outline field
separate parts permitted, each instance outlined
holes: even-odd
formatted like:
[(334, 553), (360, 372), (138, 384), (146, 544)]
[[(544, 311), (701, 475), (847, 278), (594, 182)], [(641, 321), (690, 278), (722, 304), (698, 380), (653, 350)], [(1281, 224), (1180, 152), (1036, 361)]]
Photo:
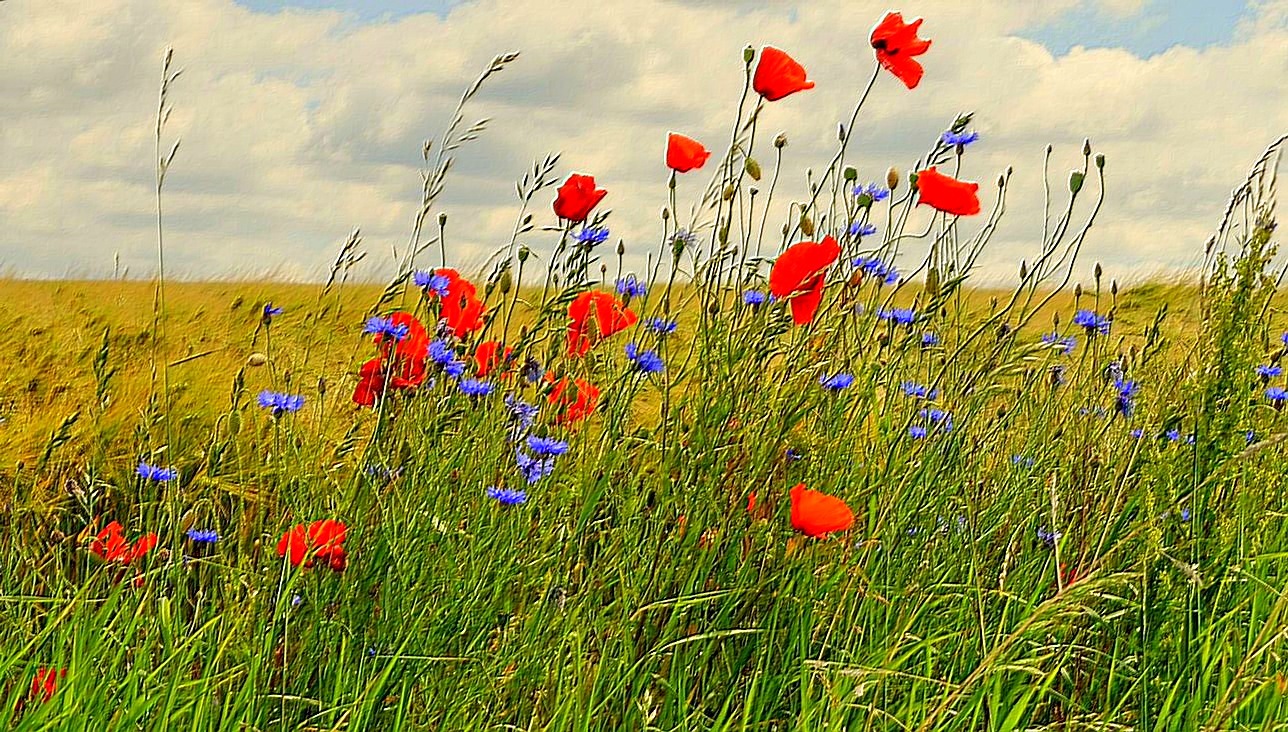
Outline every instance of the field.
[[(1123, 287), (1077, 253), (1105, 199), (1104, 160), (1087, 144), (1081, 171), (1052, 186), (1042, 238), (1008, 289), (971, 288), (970, 272), (1005, 209), (1006, 177), (991, 192), (967, 182), (970, 115), (963, 115), (916, 165), (867, 184), (846, 161), (846, 126), (835, 159), (817, 169), (813, 200), (783, 206), (786, 224), (766, 226), (782, 144), (755, 135), (759, 109), (806, 86), (780, 50), (765, 49), (780, 77), (764, 79), (748, 48), (747, 83), (726, 150), (712, 156), (708, 191), (692, 205), (670, 200), (649, 266), (631, 273), (612, 251), (594, 180), (542, 160), (519, 184), (515, 235), (478, 271), (457, 272), (431, 216), (455, 152), (479, 130), (454, 124), (426, 160), (424, 204), (396, 274), (387, 285), (352, 284), (358, 241), (345, 246), (326, 285), (170, 282), (161, 273), (154, 281), (2, 282), (0, 429), (0, 724), (19, 729), (368, 730), (939, 730), (1286, 729), (1288, 722), (1288, 540), (1283, 361), (1288, 345), (1273, 216), (1275, 145), (1236, 192), (1194, 280)], [(907, 27), (877, 45), (876, 73), (908, 74)], [(669, 141), (670, 178), (707, 163), (700, 143)], [(901, 37), (907, 54), (881, 60)], [(479, 83), (514, 59), (501, 56)]]

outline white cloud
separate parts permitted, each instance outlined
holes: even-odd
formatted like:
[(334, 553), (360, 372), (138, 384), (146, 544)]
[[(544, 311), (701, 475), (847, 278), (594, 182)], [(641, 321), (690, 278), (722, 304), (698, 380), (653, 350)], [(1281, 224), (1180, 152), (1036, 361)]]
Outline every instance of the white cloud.
[[(563, 150), (563, 169), (592, 172), (611, 190), (612, 228), (638, 257), (655, 246), (666, 177), (661, 163), (664, 134), (674, 128), (720, 147), (742, 84), (740, 50), (748, 43), (781, 45), (806, 65), (818, 88), (769, 106), (762, 115), (762, 147), (780, 129), (789, 133), (782, 203), (803, 194), (805, 167), (821, 167), (831, 152), (836, 129), (871, 71), (867, 32), (885, 9), (885, 3), (815, 0), (793, 9), (781, 4), (568, 0), (555, 14), (546, 3), (486, 0), (456, 6), (446, 20), (429, 14), (369, 25), (337, 12), (252, 13), (226, 0), (47, 0), (0, 5), (0, 117), (0, 265), (37, 275), (110, 270), (115, 251), (134, 272), (148, 271), (153, 260), (153, 119), (162, 50), (171, 43), (186, 74), (175, 85), (169, 135), (184, 139), (166, 193), (168, 261), (189, 277), (271, 270), (294, 276), (317, 275), (353, 226), (361, 226), (375, 261), (406, 241), (418, 197), (420, 145), (440, 131), (461, 90), (496, 52), (522, 48), (523, 56), (486, 87), (466, 117), (494, 117), (482, 140), (462, 151), (442, 204), (450, 211), (450, 257), (469, 265), (506, 240), (514, 219), (513, 180), (544, 154)], [(988, 272), (1009, 274), (1036, 249), (1040, 222), (1040, 165), (1046, 142), (1056, 145), (1055, 187), (1079, 160), (1084, 134), (1107, 156), (1110, 199), (1087, 245), (1087, 261), (1100, 258), (1111, 272), (1171, 270), (1195, 263), (1231, 189), (1267, 142), (1288, 129), (1288, 106), (1280, 88), (1288, 66), (1288, 2), (1263, 2), (1231, 44), (1198, 50), (1180, 46), (1145, 60), (1121, 49), (1075, 49), (1060, 58), (1016, 34), (1071, 8), (1075, 0), (924, 1), (904, 3), (905, 14), (927, 17), (923, 32), (934, 40), (923, 85), (912, 93), (882, 74), (859, 133), (852, 159), (874, 180), (890, 165), (908, 166), (959, 111), (973, 109), (984, 139), (967, 154), (965, 175), (990, 183), (1010, 164), (1016, 169), (1007, 218), (986, 261)], [(1139, 0), (1095, 0), (1105, 13), (1139, 13)], [(706, 178), (683, 177), (680, 195), (693, 197)], [(551, 219), (546, 196), (535, 213)]]

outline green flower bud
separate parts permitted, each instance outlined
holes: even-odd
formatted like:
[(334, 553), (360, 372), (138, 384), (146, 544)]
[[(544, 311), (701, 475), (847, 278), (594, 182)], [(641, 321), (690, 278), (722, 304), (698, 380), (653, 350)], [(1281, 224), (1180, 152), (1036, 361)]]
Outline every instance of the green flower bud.
[(1071, 193), (1076, 195), (1081, 189), (1083, 185), (1085, 176), (1081, 171), (1071, 171), (1068, 184)]
[(744, 167), (747, 173), (753, 180), (757, 181), (761, 180), (762, 172), (761, 168), (757, 161), (754, 158), (748, 157), (745, 161)]
[(857, 169), (852, 166), (845, 166), (843, 173), (844, 181), (853, 182), (857, 180)]

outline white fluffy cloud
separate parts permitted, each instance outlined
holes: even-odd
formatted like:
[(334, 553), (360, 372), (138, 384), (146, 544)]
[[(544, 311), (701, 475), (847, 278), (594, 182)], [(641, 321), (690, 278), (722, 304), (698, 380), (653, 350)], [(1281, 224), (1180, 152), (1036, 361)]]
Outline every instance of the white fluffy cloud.
[[(725, 140), (741, 84), (740, 50), (748, 43), (785, 47), (808, 68), (818, 88), (769, 106), (761, 129), (788, 132), (786, 201), (804, 187), (804, 168), (825, 164), (837, 129), (872, 68), (866, 33), (887, 7), (882, 1), (814, 0), (797, 6), (652, 0), (567, 0), (557, 4), (502, 0), (463, 2), (444, 19), (428, 14), (368, 25), (340, 12), (255, 13), (226, 0), (44, 0), (0, 4), (0, 193), (0, 267), (37, 276), (110, 272), (115, 253), (137, 275), (154, 267), (153, 128), (161, 54), (171, 44), (184, 74), (175, 85), (168, 136), (183, 139), (165, 194), (168, 263), (189, 277), (270, 272), (292, 277), (317, 277), (352, 227), (362, 227), (372, 260), (384, 260), (407, 240), (418, 197), (421, 143), (439, 133), (459, 93), (497, 52), (521, 48), (523, 56), (486, 87), (466, 116), (494, 118), (482, 140), (462, 151), (442, 204), (450, 212), (449, 257), (473, 265), (507, 239), (515, 211), (513, 183), (537, 157), (562, 150), (564, 170), (590, 171), (611, 191), (612, 227), (634, 253), (652, 249), (666, 192), (661, 150), (667, 130), (681, 130), (717, 148)], [(880, 178), (888, 165), (907, 167), (959, 111), (974, 110), (982, 139), (967, 155), (965, 174), (990, 184), (1009, 164), (1015, 169), (1011, 206), (986, 263), (990, 273), (1010, 272), (1039, 246), (1042, 154), (1048, 141), (1056, 146), (1056, 187), (1079, 160), (1084, 135), (1107, 157), (1110, 199), (1085, 252), (1119, 276), (1183, 268), (1196, 262), (1229, 192), (1265, 145), (1288, 129), (1288, 104), (1281, 91), (1288, 65), (1288, 1), (1261, 1), (1231, 43), (1200, 49), (1178, 47), (1145, 59), (1122, 49), (1082, 49), (1057, 57), (1019, 34), (1078, 2), (909, 0), (902, 10), (928, 18), (922, 32), (934, 40), (923, 85), (911, 93), (883, 74), (857, 136), (855, 157), (867, 178)], [(1140, 0), (1093, 0), (1098, 9), (1117, 18), (1140, 12)], [(702, 182), (683, 179), (680, 194), (695, 197)], [(552, 217), (544, 199), (536, 215)]]

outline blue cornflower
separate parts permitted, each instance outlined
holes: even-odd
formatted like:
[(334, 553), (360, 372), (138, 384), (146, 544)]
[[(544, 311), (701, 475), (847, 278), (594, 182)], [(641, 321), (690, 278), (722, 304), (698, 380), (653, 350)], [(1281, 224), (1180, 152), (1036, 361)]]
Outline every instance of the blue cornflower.
[(459, 360), (453, 360), (444, 365), (444, 372), (449, 376), (453, 378), (460, 378), (464, 373), (466, 369), (465, 363)]
[(462, 379), (459, 383), (459, 387), (460, 391), (468, 396), (475, 397), (485, 396), (491, 393), (494, 388), (493, 384), (485, 381), (474, 379)]
[(443, 339), (437, 339), (429, 343), (428, 350), (428, 358), (435, 363), (444, 366), (455, 360), (456, 354), (454, 346), (449, 342)]
[(645, 296), (647, 290), (646, 285), (640, 281), (632, 274), (628, 274), (627, 276), (616, 281), (616, 291), (620, 294), (628, 298)]
[(521, 432), (525, 432), (532, 426), (539, 411), (538, 407), (528, 403), (512, 395), (505, 395), (504, 404), (510, 412), (510, 422)]
[(938, 391), (927, 386), (911, 381), (903, 381), (900, 386), (905, 395), (918, 398), (922, 398), (932, 400), (938, 396)]
[(1282, 343), (1286, 346), (1288, 346), (1288, 330), (1281, 335), (1281, 339)]
[(1245, 435), (1245, 440), (1247, 445), (1251, 445), (1255, 442), (1257, 437), (1255, 431), (1251, 430), (1248, 430)]
[(883, 320), (887, 320), (899, 325), (908, 325), (914, 322), (917, 318), (917, 314), (914, 310), (906, 308), (896, 308), (894, 309), (882, 309), (877, 312), (877, 318)]
[(1053, 548), (1062, 536), (1062, 532), (1048, 530), (1045, 526), (1038, 528), (1036, 532), (1037, 537), (1043, 544)]
[(1181, 432), (1177, 429), (1170, 429), (1165, 432), (1165, 438), (1170, 442), (1175, 442), (1181, 439)]
[(298, 411), (304, 406), (305, 398), (301, 395), (293, 395), (266, 390), (262, 390), (258, 396), (258, 402), (261, 407), (270, 410), (275, 417), (287, 413), (293, 413)]
[(921, 439), (926, 437), (928, 433), (927, 429), (925, 426), (913, 424), (908, 429), (909, 436), (915, 439)]
[(921, 343), (922, 348), (930, 348), (940, 345), (941, 341), (940, 337), (935, 333), (931, 331), (922, 332)]
[(1182, 508), (1180, 512), (1180, 517), (1182, 522), (1189, 522), (1191, 518), (1191, 512), (1189, 508)]
[(850, 386), (854, 381), (854, 376), (847, 373), (838, 373), (831, 376), (824, 376), (820, 378), (820, 384), (826, 389), (837, 392)]
[(661, 373), (664, 369), (664, 363), (660, 356), (654, 350), (642, 350), (634, 343), (628, 343), (625, 347), (625, 354), (632, 362), (635, 369), (644, 373), (650, 374)]
[(1088, 336), (1099, 334), (1104, 335), (1108, 334), (1110, 330), (1111, 322), (1108, 318), (1098, 315), (1093, 311), (1088, 309), (1084, 309), (1076, 312), (1073, 319), (1074, 324), (1084, 328)]
[(262, 311), (262, 319), (265, 325), (269, 325), (274, 317), (283, 314), (284, 310), (282, 307), (277, 307), (270, 302), (264, 304)]
[(1063, 336), (1054, 332), (1041, 335), (1041, 342), (1044, 344), (1057, 347), (1061, 354), (1066, 355), (1070, 354), (1076, 347), (1076, 339), (1072, 336)]
[(890, 190), (876, 183), (869, 183), (865, 185), (860, 184), (853, 187), (852, 192), (856, 197), (867, 196), (873, 202), (878, 202), (887, 198), (890, 194)]
[(944, 144), (950, 146), (966, 146), (978, 140), (980, 136), (977, 132), (957, 132), (947, 131), (942, 134), (941, 139)]
[(516, 448), (516, 466), (529, 484), (534, 484), (544, 477), (552, 473), (554, 469), (554, 457), (548, 457), (543, 458), (530, 456), (521, 448)]
[(382, 336), (387, 336), (392, 337), (395, 341), (400, 341), (407, 336), (409, 329), (408, 325), (404, 324), (395, 324), (392, 319), (387, 317), (373, 316), (367, 320), (364, 329), (364, 333)]
[(1019, 467), (1026, 468), (1031, 467), (1035, 464), (1035, 460), (1031, 457), (1019, 454), (1017, 454), (1012, 456), (1012, 463)]
[(787, 448), (785, 452), (785, 456), (789, 462), (796, 462), (804, 459), (806, 455), (793, 448)]
[(432, 271), (418, 271), (413, 274), (413, 281), (416, 286), (428, 291), (440, 297), (444, 297), (448, 294), (452, 280), (448, 276)]
[(1141, 439), (1144, 435), (1144, 430), (1141, 428), (1136, 428), (1131, 430), (1130, 434), (1133, 438), (1137, 439)]
[(528, 437), (526, 443), (529, 449), (537, 456), (559, 456), (564, 454), (568, 451), (569, 447), (568, 443), (560, 440), (533, 435)]
[(672, 235), (670, 241), (673, 247), (679, 246), (685, 248), (693, 245), (696, 239), (695, 234), (686, 229), (680, 228)]
[(1260, 365), (1255, 368), (1258, 375), (1267, 380), (1282, 375), (1282, 367), (1275, 365)]
[(886, 263), (876, 257), (864, 257), (860, 256), (853, 261), (853, 266), (867, 275), (877, 279), (887, 285), (895, 284), (899, 278), (899, 273), (894, 266)]
[(525, 360), (521, 372), (523, 378), (530, 382), (534, 383), (540, 380), (542, 375), (542, 368), (540, 363), (534, 356), (528, 356)]
[(592, 246), (604, 243), (608, 238), (610, 234), (609, 229), (602, 227), (583, 227), (573, 236), (579, 243)]
[(851, 236), (860, 238), (866, 236), (870, 236), (876, 234), (878, 230), (876, 226), (870, 223), (856, 221), (850, 225), (848, 231)]
[(1285, 400), (1288, 400), (1288, 390), (1286, 390), (1282, 387), (1270, 387), (1265, 390), (1265, 396), (1277, 406), (1282, 405)]
[(145, 479), (157, 482), (166, 482), (174, 479), (177, 475), (177, 471), (156, 466), (151, 466), (144, 462), (140, 462), (136, 470), (137, 474)]
[(761, 305), (768, 301), (769, 298), (766, 292), (755, 290), (748, 290), (743, 293), (743, 302), (748, 305), (757, 306)]
[(218, 534), (216, 530), (212, 529), (189, 529), (186, 533), (187, 537), (192, 541), (196, 543), (214, 543), (218, 541)]
[(513, 490), (502, 487), (489, 487), (486, 491), (487, 497), (491, 498), (503, 505), (517, 505), (526, 502), (527, 497), (525, 492), (521, 490)]
[(673, 334), (676, 330), (678, 326), (678, 320), (668, 320), (657, 317), (653, 317), (645, 321), (644, 326), (648, 329), (664, 336)]
[(1129, 417), (1134, 407), (1134, 399), (1138, 391), (1138, 386), (1136, 382), (1119, 377), (1114, 381), (1114, 386), (1118, 393), (1115, 402), (1115, 410), (1125, 417)]
[(951, 431), (953, 425), (950, 413), (942, 409), (932, 407), (920, 409), (919, 415), (930, 424), (939, 426), (941, 430), (946, 432)]

